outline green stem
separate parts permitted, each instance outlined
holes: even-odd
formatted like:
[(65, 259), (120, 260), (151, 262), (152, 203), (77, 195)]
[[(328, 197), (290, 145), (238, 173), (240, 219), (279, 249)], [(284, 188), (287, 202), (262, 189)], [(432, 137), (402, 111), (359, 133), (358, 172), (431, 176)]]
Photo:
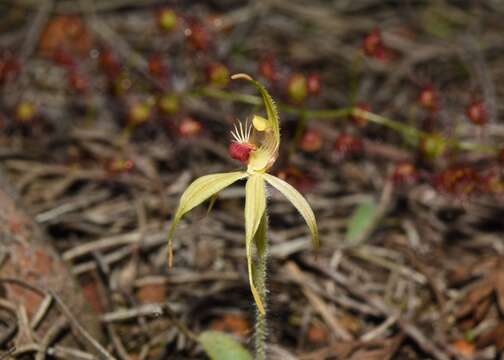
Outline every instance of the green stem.
[[(396, 121), (380, 115), (353, 107), (349, 107), (334, 109), (329, 109), (311, 110), (299, 108), (284, 104), (278, 104), (278, 108), (285, 112), (299, 115), (307, 118), (330, 119), (342, 118), (352, 114), (358, 115), (363, 117), (370, 121), (401, 133), (405, 137), (414, 137), (419, 139), (429, 135), (429, 134), (403, 122)], [(243, 94), (238, 94), (210, 87), (205, 87), (187, 93), (188, 96), (200, 97), (202, 96), (255, 105), (263, 104), (261, 98), (253, 95)], [(463, 150), (477, 151), (483, 153), (497, 153), (501, 148), (491, 145), (468, 142), (462, 142), (453, 138), (445, 138), (446, 143), (452, 148)]]
[[(254, 238), (257, 250), (257, 257), (254, 269), (254, 282), (265, 309), (267, 309), (267, 294), (266, 279), (267, 257), (267, 240), (266, 236), (267, 232), (267, 216), (265, 211), (262, 218), (261, 222)], [(266, 314), (261, 314), (257, 308), (256, 313), (255, 334), (254, 338), (255, 346), (255, 360), (266, 360), (266, 349), (267, 323)]]

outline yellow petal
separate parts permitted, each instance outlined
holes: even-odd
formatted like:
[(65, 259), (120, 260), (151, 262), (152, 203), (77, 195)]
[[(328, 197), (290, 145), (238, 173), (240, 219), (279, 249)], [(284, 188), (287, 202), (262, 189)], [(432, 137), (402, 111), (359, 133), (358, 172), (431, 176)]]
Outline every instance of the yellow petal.
[(172, 239), (175, 228), (180, 221), (183, 215), (209, 198), (223, 189), (240, 179), (247, 177), (249, 175), (244, 172), (233, 172), (229, 173), (221, 173), (208, 175), (200, 177), (190, 184), (183, 194), (180, 199), (179, 205), (176, 211), (171, 224), (168, 235), (168, 244), (169, 250), (168, 259), (169, 267), (172, 267)]
[(299, 212), (302, 216), (306, 222), (309, 228), (312, 237), (312, 241), (315, 248), (319, 248), (319, 241), (318, 230), (316, 221), (315, 216), (310, 206), (306, 200), (296, 189), (286, 182), (276, 177), (269, 174), (264, 174), (265, 180), (283, 194), (293, 205)]
[(258, 309), (261, 314), (264, 315), (265, 311), (262, 300), (256, 288), (253, 280), (252, 265), (253, 256), (252, 252), (252, 248), (254, 237), (258, 229), (266, 207), (266, 199), (264, 179), (262, 174), (253, 174), (249, 176), (246, 185), (245, 218), (246, 251), (248, 268), (249, 281), (252, 293)]

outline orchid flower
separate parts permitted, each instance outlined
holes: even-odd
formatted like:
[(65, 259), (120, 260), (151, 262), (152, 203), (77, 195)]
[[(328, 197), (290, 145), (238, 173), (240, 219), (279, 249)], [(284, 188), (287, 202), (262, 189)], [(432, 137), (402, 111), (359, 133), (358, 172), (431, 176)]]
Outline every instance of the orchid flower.
[(242, 171), (212, 174), (200, 177), (190, 184), (181, 197), (179, 204), (172, 221), (168, 236), (168, 261), (170, 268), (173, 262), (172, 245), (173, 234), (177, 225), (185, 214), (206, 200), (215, 197), (220, 191), (241, 179), (246, 179), (244, 216), (245, 220), (245, 242), (250, 288), (259, 312), (264, 317), (265, 311), (263, 301), (254, 281), (253, 245), (260, 251), (265, 245), (266, 227), (267, 223), (266, 212), (266, 183), (275, 188), (287, 198), (299, 212), (306, 222), (310, 231), (314, 246), (318, 247), (319, 243), (317, 226), (314, 214), (305, 198), (293, 187), (283, 180), (268, 173), (278, 156), (280, 144), (280, 130), (278, 113), (274, 101), (263, 86), (246, 74), (234, 74), (230, 79), (243, 79), (252, 82), (260, 93), (266, 110), (266, 117), (254, 115), (251, 121), (244, 124), (238, 123), (231, 134), (233, 139), (229, 147), (230, 154), (233, 158), (241, 161), (247, 167)]

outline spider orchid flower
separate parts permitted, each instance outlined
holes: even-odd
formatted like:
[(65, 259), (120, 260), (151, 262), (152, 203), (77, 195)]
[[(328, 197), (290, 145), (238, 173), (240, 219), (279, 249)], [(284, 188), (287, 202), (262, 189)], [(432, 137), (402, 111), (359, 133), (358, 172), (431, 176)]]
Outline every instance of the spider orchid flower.
[(184, 215), (198, 205), (210, 198), (214, 199), (218, 192), (239, 180), (246, 179), (244, 216), (245, 220), (245, 240), (250, 288), (260, 314), (265, 315), (265, 308), (253, 280), (253, 246), (260, 246), (255, 239), (259, 232), (264, 232), (266, 228), (266, 183), (274, 187), (287, 198), (300, 213), (308, 225), (314, 246), (318, 247), (319, 243), (317, 226), (314, 214), (305, 198), (291, 185), (267, 172), (277, 159), (280, 143), (280, 130), (278, 113), (275, 105), (271, 97), (263, 86), (246, 74), (235, 74), (230, 78), (247, 80), (253, 83), (263, 99), (266, 112), (266, 118), (258, 115), (254, 115), (251, 122), (238, 123), (232, 133), (232, 141), (229, 147), (230, 156), (246, 165), (246, 170), (234, 172), (212, 174), (200, 177), (190, 184), (181, 197), (170, 227), (168, 235), (168, 262), (170, 268), (173, 262), (172, 239), (176, 226)]

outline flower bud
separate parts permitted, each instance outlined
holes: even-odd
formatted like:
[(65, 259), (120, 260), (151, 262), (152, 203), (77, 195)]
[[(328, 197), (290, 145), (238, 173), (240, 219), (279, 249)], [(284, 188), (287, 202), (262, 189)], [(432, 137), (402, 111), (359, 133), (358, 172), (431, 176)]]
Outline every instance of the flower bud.
[(99, 61), (100, 65), (110, 79), (116, 79), (119, 75), (121, 71), (121, 65), (116, 55), (108, 48), (102, 48), (99, 54)]
[(88, 88), (88, 82), (78, 71), (74, 70), (70, 70), (67, 75), (69, 84), (72, 89), (81, 94), (86, 92)]
[(160, 111), (166, 114), (173, 114), (177, 112), (179, 108), (179, 98), (177, 95), (173, 94), (163, 94), (162, 96), (158, 98), (158, 100), (157, 104)]
[(214, 86), (218, 87), (222, 87), (226, 86), (229, 82), (230, 78), (229, 71), (226, 65), (219, 63), (212, 63), (206, 67), (206, 76), (209, 83)]
[(407, 161), (398, 162), (395, 166), (394, 171), (393, 169), (392, 179), (395, 184), (412, 184), (418, 180), (419, 176), (418, 172), (413, 163)]
[(151, 104), (147, 101), (143, 101), (141, 102), (136, 102), (130, 106), (128, 114), (128, 123), (132, 125), (139, 125), (148, 121), (150, 117), (152, 112), (152, 108)]
[(190, 137), (198, 135), (201, 132), (202, 128), (202, 124), (198, 121), (191, 117), (185, 117), (180, 123), (178, 129), (180, 135), (184, 137)]
[(287, 93), (290, 101), (296, 103), (300, 103), (304, 101), (307, 95), (307, 81), (306, 77), (302, 74), (294, 74), (289, 77), (287, 85)]
[(335, 140), (334, 149), (338, 158), (343, 158), (347, 156), (356, 154), (360, 153), (363, 149), (363, 145), (362, 140), (350, 134), (346, 133), (340, 133)]
[(308, 152), (314, 152), (319, 150), (322, 146), (322, 138), (320, 132), (314, 129), (309, 129), (305, 131), (301, 137), (299, 142), (299, 146), (303, 151)]
[(259, 74), (268, 80), (272, 82), (276, 81), (278, 77), (277, 69), (277, 65), (274, 56), (270, 54), (263, 57), (260, 61), (258, 66), (258, 70)]
[(383, 43), (381, 34), (381, 30), (379, 28), (375, 28), (364, 36), (362, 43), (362, 47), (365, 54), (369, 56), (373, 57), (377, 56), (379, 52), (383, 52)]
[(157, 18), (158, 26), (163, 30), (168, 32), (174, 29), (177, 24), (177, 16), (175, 12), (171, 9), (167, 8), (163, 8), (157, 11)]
[(436, 111), (439, 106), (439, 96), (438, 92), (433, 85), (425, 85), (420, 91), (418, 95), (418, 102), (421, 106), (427, 110), (432, 111)]
[(466, 111), (466, 115), (472, 123), (476, 125), (481, 126), (486, 124), (488, 120), (488, 114), (485, 105), (483, 101), (473, 101), (467, 106)]
[(307, 91), (309, 95), (313, 96), (317, 96), (319, 95), (321, 90), (321, 86), (320, 75), (315, 73), (312, 73), (307, 76)]
[(32, 121), (35, 117), (37, 113), (37, 109), (35, 105), (32, 102), (24, 100), (17, 104), (15, 111), (15, 117), (19, 122), (24, 123), (28, 123)]
[(194, 19), (189, 21), (189, 25), (186, 29), (184, 33), (187, 38), (190, 45), (196, 50), (205, 51), (209, 49), (210, 45), (210, 35), (208, 31), (204, 25), (199, 21)]
[(427, 157), (431, 159), (435, 159), (442, 155), (445, 151), (447, 147), (447, 143), (442, 135), (435, 133), (433, 133), (423, 137), (420, 142), (420, 149), (423, 154)]
[(148, 67), (150, 75), (156, 79), (162, 82), (166, 82), (168, 75), (168, 67), (163, 61), (162, 57), (158, 54), (153, 54), (149, 57), (148, 62)]

